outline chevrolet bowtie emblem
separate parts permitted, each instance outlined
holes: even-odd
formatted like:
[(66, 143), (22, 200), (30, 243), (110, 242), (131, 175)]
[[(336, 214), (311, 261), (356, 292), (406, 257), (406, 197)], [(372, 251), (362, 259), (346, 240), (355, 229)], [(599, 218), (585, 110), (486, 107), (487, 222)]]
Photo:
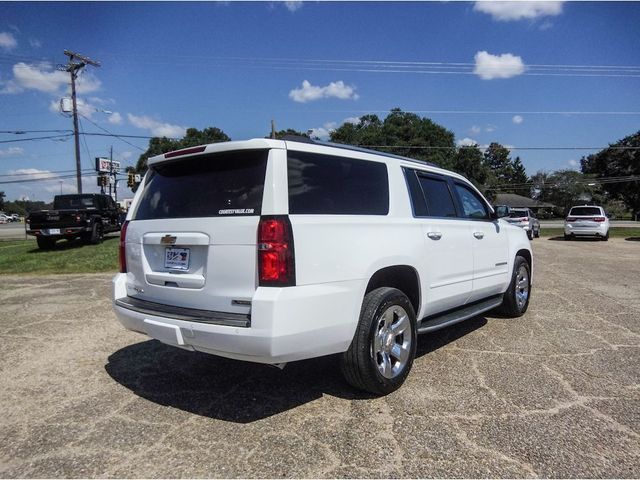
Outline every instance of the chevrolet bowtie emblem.
[(177, 238), (178, 237), (167, 234), (161, 238), (161, 244), (171, 244), (171, 245), (176, 243)]

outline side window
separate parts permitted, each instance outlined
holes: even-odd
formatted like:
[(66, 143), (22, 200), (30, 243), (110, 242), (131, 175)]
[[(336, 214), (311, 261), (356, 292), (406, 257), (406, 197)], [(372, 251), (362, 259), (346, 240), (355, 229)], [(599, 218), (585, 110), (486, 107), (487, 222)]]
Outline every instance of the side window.
[(462, 208), (464, 217), (476, 219), (488, 219), (490, 218), (488, 210), (485, 204), (477, 194), (469, 188), (462, 184), (456, 183), (455, 186)]
[(403, 168), (413, 211), (414, 217), (424, 217), (428, 216), (427, 208), (424, 196), (420, 185), (418, 179), (416, 171), (408, 168)]
[(444, 179), (419, 175), (419, 181), (423, 191), (427, 205), (428, 215), (434, 217), (455, 217), (457, 216), (452, 196), (448, 186), (448, 182)]
[(382, 163), (304, 152), (288, 151), (288, 161), (289, 214), (364, 215), (387, 215), (389, 210), (389, 194), (388, 177), (386, 164)]

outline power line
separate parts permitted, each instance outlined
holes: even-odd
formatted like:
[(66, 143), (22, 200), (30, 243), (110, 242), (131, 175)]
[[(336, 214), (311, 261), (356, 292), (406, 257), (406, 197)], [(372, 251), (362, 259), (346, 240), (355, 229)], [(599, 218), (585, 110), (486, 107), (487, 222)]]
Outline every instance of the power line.
[(62, 135), (55, 135), (39, 137), (24, 138), (11, 140), (0, 140), (0, 144), (11, 143), (30, 141), (44, 140), (49, 139), (59, 139), (59, 140), (68, 138), (73, 136), (73, 133)]
[(106, 134), (94, 133), (82, 133), (85, 135), (105, 136), (109, 136), (117, 138), (121, 140), (121, 141), (142, 151), (146, 150), (124, 139), (124, 137), (129, 138), (142, 138), (149, 139), (154, 137), (133, 136), (129, 135), (123, 135), (115, 134), (97, 124), (87, 117), (81, 114), (80, 115), (98, 128), (106, 132)]
[[(16, 180), (0, 181), (0, 185), (12, 184), (25, 183), (37, 182), (48, 181), (53, 181), (65, 179), (76, 178), (77, 176), (75, 172), (70, 174), (42, 177), (27, 179), (20, 179)], [(93, 175), (86, 173), (88, 174), (81, 174), (81, 177), (87, 178)], [(43, 174), (33, 174), (36, 175), (45, 175)]]

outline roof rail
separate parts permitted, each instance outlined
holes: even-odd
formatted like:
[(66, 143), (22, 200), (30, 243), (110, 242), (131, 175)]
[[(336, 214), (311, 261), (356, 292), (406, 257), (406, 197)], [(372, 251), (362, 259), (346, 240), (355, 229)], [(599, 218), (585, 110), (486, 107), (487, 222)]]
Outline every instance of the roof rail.
[(390, 158), (394, 158), (399, 160), (408, 161), (438, 168), (443, 168), (431, 162), (397, 155), (376, 150), (351, 145), (315, 140), (307, 137), (294, 135), (285, 135), (281, 140), (288, 141), (293, 141), (303, 143), (309, 143), (324, 146), (372, 154), (384, 156)]

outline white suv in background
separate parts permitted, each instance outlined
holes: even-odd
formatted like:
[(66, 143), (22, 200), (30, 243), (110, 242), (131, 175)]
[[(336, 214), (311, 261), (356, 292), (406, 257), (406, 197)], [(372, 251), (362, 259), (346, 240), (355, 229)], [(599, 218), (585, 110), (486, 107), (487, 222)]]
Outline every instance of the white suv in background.
[(564, 240), (570, 240), (578, 236), (594, 236), (599, 237), (606, 242), (609, 237), (610, 222), (603, 208), (599, 206), (593, 206), (585, 205), (583, 206), (575, 206), (571, 208), (564, 224)]
[(430, 332), (499, 307), (506, 316), (518, 317), (528, 309), (532, 276), (532, 251), (524, 230), (502, 221), (475, 187), (462, 176), (420, 161), (349, 147), (310, 141), (254, 139), (250, 141), (219, 143), (154, 156), (122, 227), (120, 246), (121, 271), (112, 282), (115, 314), (124, 326), (173, 346), (242, 360), (283, 366), (286, 362), (339, 353), (344, 377), (355, 387), (379, 394), (387, 394), (402, 385), (412, 366), (418, 334)]

